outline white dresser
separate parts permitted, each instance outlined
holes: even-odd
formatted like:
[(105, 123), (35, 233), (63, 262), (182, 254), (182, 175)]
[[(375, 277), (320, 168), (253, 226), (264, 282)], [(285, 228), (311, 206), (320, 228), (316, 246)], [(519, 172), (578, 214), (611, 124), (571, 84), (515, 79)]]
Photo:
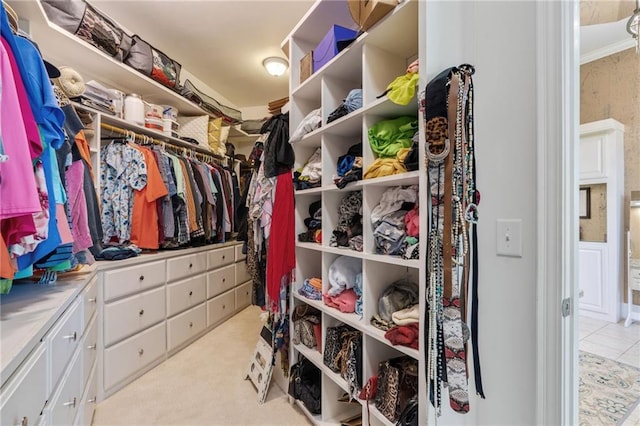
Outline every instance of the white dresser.
[(2, 326), (0, 330), (1, 358), (0, 425), (90, 425), (95, 405), (182, 349), (251, 303), (251, 285), (240, 243), (232, 242), (212, 246), (142, 256), (117, 262), (101, 262), (51, 286), (41, 286), (35, 283), (15, 285), (10, 294), (0, 297)]

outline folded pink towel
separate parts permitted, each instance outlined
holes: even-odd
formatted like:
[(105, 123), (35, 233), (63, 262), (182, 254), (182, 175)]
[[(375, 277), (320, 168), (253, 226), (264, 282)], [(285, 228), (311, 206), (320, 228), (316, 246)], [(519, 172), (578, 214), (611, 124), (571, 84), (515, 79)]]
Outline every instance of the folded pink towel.
[(344, 313), (351, 313), (355, 312), (355, 305), (358, 297), (353, 289), (349, 289), (342, 292), (336, 296), (331, 296), (327, 293), (324, 294), (324, 303), (328, 306), (338, 309)]

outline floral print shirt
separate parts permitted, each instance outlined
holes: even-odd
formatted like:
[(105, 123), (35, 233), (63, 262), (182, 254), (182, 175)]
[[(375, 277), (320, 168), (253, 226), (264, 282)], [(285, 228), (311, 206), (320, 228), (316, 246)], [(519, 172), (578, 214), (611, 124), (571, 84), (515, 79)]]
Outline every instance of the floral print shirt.
[(104, 235), (104, 244), (108, 243), (112, 237), (117, 237), (120, 244), (130, 240), (132, 210), (133, 206), (133, 190), (143, 190), (147, 183), (147, 169), (143, 154), (127, 144), (112, 142), (101, 150), (101, 157), (100, 168), (102, 187), (101, 195), (102, 207), (102, 223)]

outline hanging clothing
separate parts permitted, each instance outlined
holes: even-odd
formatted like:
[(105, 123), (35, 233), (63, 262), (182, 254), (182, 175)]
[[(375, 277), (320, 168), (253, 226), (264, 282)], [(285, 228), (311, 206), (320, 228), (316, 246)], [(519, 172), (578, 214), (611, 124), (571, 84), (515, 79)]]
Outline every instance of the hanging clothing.
[(143, 154), (128, 144), (113, 142), (101, 149), (102, 215), (102, 222), (104, 230), (104, 236), (103, 240), (106, 245), (113, 237), (121, 244), (130, 240), (132, 212), (133, 208), (133, 190), (142, 190), (147, 183), (147, 168)]

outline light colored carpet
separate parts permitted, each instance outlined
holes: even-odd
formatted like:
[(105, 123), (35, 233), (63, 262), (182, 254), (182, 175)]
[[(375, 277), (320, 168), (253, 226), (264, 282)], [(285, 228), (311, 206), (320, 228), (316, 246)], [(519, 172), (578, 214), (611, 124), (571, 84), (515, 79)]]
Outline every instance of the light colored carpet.
[(586, 352), (580, 351), (579, 356), (579, 396), (580, 404), (579, 421), (580, 425), (622, 425), (629, 415), (637, 406), (640, 401), (640, 369)]
[(272, 382), (266, 401), (261, 405), (257, 403), (257, 392), (250, 381), (243, 379), (262, 327), (259, 308), (250, 306), (106, 400), (98, 404), (93, 421), (93, 426), (120, 425), (134, 426), (151, 425), (310, 425), (309, 421), (295, 405), (290, 405), (287, 396)]

